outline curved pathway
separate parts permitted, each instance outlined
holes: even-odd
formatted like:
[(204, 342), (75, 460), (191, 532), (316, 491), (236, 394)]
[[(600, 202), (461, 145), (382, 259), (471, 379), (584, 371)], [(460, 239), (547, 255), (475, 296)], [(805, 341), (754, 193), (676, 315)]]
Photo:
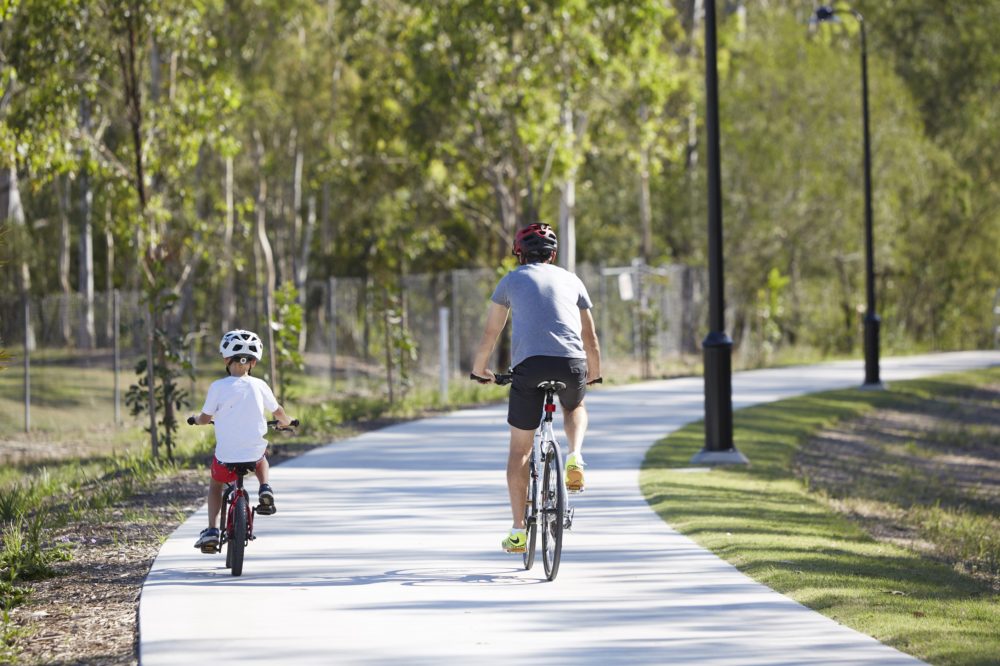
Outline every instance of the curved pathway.
[[(684, 378), (595, 391), (587, 397), (592, 419), (586, 448), (589, 491), (574, 498), (577, 519), (567, 539), (558, 579), (545, 583), (540, 561), (528, 573), (520, 567), (520, 557), (500, 552), (499, 541), (510, 520), (503, 470), (506, 462), (505, 406), (472, 409), (383, 429), (310, 452), (271, 469), (279, 513), (258, 519), (258, 540), (249, 545), (243, 577), (231, 578), (220, 555), (205, 556), (191, 546), (207, 518), (202, 507), (164, 543), (143, 588), (139, 609), (141, 664), (185, 664), (229, 658), (244, 664), (620, 664), (917, 664), (916, 660), (822, 616), (753, 581), (660, 521), (639, 493), (638, 472), (646, 448), (667, 433), (703, 416), (702, 378)], [(735, 374), (732, 395), (736, 408), (815, 391), (856, 386), (864, 376), (861, 361)], [(964, 352), (882, 360), (882, 380), (891, 381), (1000, 364), (1000, 352)]]

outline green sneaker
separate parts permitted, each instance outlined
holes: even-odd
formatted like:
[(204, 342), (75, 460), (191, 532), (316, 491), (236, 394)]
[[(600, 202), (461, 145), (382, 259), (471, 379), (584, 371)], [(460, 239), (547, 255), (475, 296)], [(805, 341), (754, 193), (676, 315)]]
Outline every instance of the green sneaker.
[(522, 553), (526, 551), (527, 539), (525, 532), (517, 533), (511, 531), (506, 538), (503, 539), (502, 543), (502, 547), (506, 552), (513, 553)]
[(585, 464), (581, 456), (577, 454), (573, 454), (567, 458), (565, 468), (565, 482), (567, 490), (574, 493), (584, 492), (584, 475), (583, 468)]

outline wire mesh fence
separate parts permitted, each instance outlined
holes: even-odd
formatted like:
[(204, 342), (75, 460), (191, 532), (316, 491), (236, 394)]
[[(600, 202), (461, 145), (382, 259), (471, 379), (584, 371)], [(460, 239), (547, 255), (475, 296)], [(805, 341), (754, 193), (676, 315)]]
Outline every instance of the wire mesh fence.
[[(312, 382), (333, 392), (368, 393), (385, 391), (390, 380), (403, 387), (461, 377), (468, 374), (483, 328), (489, 298), (501, 274), (489, 269), (465, 269), (435, 274), (407, 275), (390, 285), (367, 278), (338, 278), (310, 281), (303, 290), (304, 324), (300, 344)], [(0, 376), (0, 435), (23, 427), (30, 418), (27, 400), (23, 419), (11, 405), (31, 396), (40, 404), (52, 403), (51, 394), (66, 386), (46, 385), (43, 371), (90, 372), (101, 377), (91, 390), (95, 410), (114, 411), (114, 421), (120, 420), (122, 387), (136, 382), (135, 364), (145, 356), (149, 314), (139, 292), (96, 293), (91, 302), (75, 293), (26, 298), (0, 297), (0, 344), (11, 356), (6, 370)], [(637, 263), (621, 267), (582, 265), (576, 270), (591, 294), (606, 376), (659, 376), (681, 355), (698, 353), (704, 318), (705, 278), (701, 270), (679, 265), (650, 267)], [(193, 336), (186, 353), (197, 366), (213, 358), (223, 319), (204, 300), (197, 308), (210, 311), (202, 316), (174, 310), (163, 321), (176, 332), (201, 331), (202, 336)], [(236, 326), (264, 331), (264, 321), (255, 321), (264, 310), (258, 303), (244, 303), (245, 312), (237, 312)], [(495, 368), (505, 368), (508, 359), (494, 358)]]

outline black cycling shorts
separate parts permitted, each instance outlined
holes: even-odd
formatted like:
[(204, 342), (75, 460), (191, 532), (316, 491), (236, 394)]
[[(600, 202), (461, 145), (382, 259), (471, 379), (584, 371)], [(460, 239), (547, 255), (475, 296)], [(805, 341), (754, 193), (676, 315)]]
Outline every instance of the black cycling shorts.
[(508, 423), (513, 427), (524, 430), (535, 430), (541, 422), (545, 393), (536, 386), (542, 382), (548, 380), (563, 381), (567, 388), (557, 394), (564, 410), (571, 411), (580, 405), (586, 394), (587, 364), (586, 359), (545, 356), (534, 356), (526, 359), (512, 369), (513, 377), (509, 396)]

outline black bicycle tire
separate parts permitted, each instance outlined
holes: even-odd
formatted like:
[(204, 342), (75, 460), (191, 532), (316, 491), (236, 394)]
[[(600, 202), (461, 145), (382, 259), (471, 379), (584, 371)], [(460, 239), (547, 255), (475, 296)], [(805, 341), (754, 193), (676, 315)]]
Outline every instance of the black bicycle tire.
[(557, 576), (561, 559), (566, 495), (563, 485), (562, 457), (558, 445), (552, 445), (545, 457), (542, 480), (542, 510), (540, 514), (542, 525), (542, 558), (547, 579), (552, 582)]
[(523, 555), (523, 562), (525, 570), (530, 570), (533, 566), (535, 555), (538, 525), (537, 494), (537, 478), (534, 464), (529, 464), (528, 495), (525, 510), (526, 549)]
[(233, 531), (230, 546), (232, 554), (232, 563), (231, 572), (234, 577), (242, 575), (245, 548), (247, 541), (248, 519), (248, 501), (245, 495), (241, 494), (235, 499), (233, 511)]
[(229, 523), (228, 519), (230, 502), (228, 501), (224, 489), (222, 508), (220, 518), (220, 548), (224, 543), (226, 550), (226, 568), (232, 568), (232, 550), (230, 546), (232, 542), (228, 535)]

